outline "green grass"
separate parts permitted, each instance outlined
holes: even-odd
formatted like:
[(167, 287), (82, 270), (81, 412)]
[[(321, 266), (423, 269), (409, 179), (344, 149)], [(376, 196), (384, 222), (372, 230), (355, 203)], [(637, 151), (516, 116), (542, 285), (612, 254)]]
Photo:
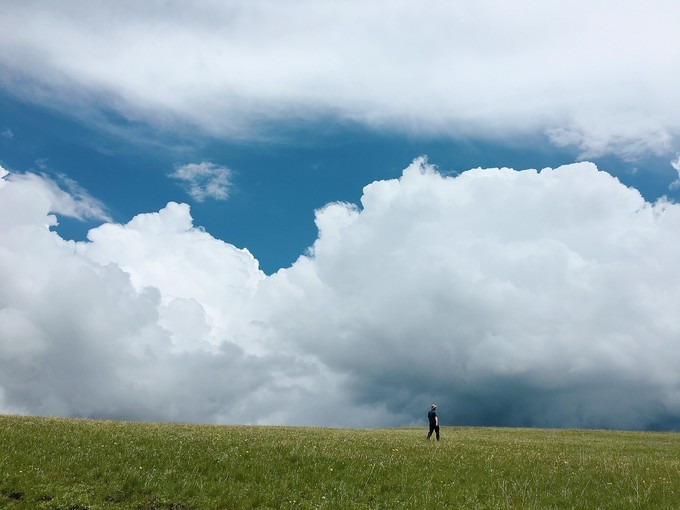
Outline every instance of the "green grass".
[(373, 508), (459, 508), (470, 509), (539, 508), (680, 509), (680, 435), (662, 433), (488, 428), (442, 428), (442, 442), (425, 441), (426, 428), (357, 430), (308, 428), (195, 426), (0, 416), (0, 509), (114, 509)]

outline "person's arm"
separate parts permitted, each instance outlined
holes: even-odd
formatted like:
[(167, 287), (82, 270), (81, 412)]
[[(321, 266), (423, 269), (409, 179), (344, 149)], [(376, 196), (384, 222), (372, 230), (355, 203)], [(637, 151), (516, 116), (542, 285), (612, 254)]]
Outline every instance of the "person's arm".
[(439, 426), (439, 419), (438, 414), (435, 414), (435, 425), (438, 426)]

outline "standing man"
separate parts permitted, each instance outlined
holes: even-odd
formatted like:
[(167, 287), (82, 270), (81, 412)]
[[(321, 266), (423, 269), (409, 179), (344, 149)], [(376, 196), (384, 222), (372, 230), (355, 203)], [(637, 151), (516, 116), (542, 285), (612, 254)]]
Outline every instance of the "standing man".
[(436, 438), (438, 442), (440, 439), (439, 423), (438, 416), (436, 411), (437, 407), (435, 404), (432, 404), (431, 409), (428, 413), (429, 428), (429, 432), (426, 438), (429, 440), (434, 430), (436, 434)]

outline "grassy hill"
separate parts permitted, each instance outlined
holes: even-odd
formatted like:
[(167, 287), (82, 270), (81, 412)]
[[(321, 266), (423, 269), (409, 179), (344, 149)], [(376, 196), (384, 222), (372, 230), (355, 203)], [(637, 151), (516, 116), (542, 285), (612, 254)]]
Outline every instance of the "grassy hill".
[(560, 430), (482, 428), (442, 428), (442, 442), (425, 442), (426, 429), (345, 430), (312, 428), (195, 426), (0, 416), (0, 509), (137, 509), (346, 508), (461, 508), (468, 509), (541, 508), (680, 509), (680, 434)]

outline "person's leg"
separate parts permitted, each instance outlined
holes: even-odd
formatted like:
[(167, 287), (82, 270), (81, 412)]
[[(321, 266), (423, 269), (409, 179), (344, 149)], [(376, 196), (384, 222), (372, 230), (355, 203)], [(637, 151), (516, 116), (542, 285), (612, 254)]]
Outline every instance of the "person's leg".
[(434, 430), (434, 426), (431, 424), (430, 423), (429, 430), (429, 431), (427, 435), (427, 439), (429, 440)]
[(435, 426), (436, 438), (438, 442), (440, 439), (440, 428), (437, 424), (437, 426)]

